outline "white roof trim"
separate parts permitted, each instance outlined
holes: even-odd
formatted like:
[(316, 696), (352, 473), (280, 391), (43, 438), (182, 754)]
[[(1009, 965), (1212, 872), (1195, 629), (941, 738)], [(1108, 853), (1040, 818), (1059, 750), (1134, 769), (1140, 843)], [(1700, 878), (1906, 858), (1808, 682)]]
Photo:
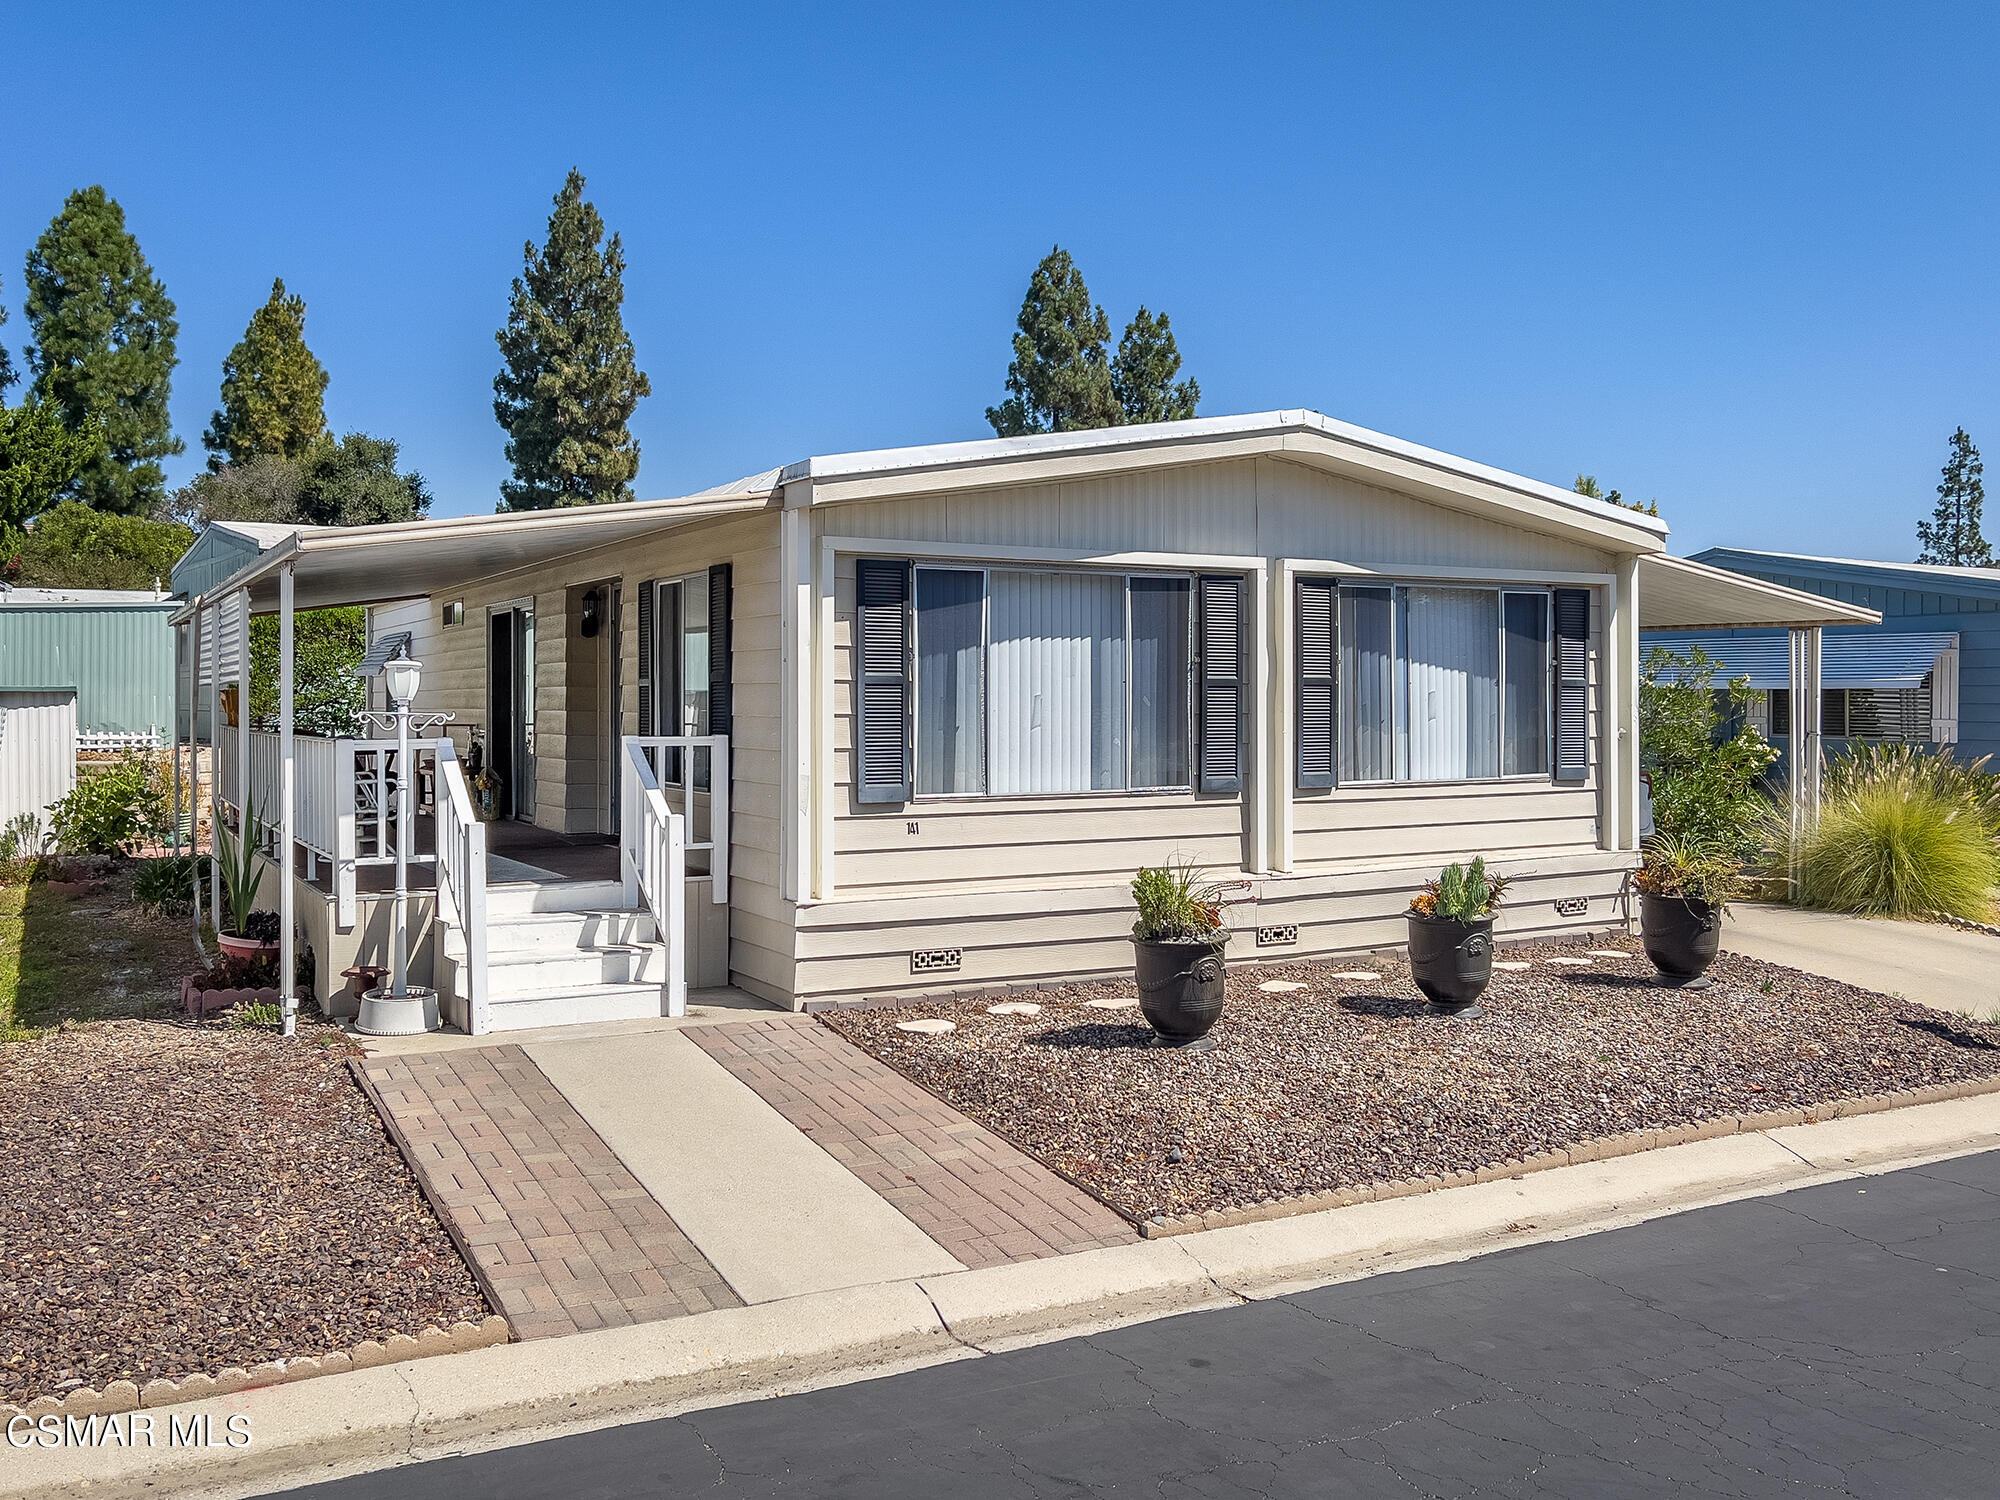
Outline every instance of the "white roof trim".
[(1640, 557), (1638, 594), (1641, 631), (1679, 631), (1709, 629), (1828, 626), (1880, 623), (1880, 612), (1755, 579), (1714, 566), (1664, 554)]

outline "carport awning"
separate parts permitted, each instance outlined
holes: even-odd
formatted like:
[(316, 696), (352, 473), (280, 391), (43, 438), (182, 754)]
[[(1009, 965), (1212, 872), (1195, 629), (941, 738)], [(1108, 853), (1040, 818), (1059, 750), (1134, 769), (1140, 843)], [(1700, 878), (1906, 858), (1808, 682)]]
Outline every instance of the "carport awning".
[(1639, 558), (1639, 621), (1642, 632), (1876, 624), (1882, 619), (1878, 612), (1682, 558), (1653, 553)]
[[(1917, 687), (1933, 671), (1941, 654), (1958, 646), (1958, 635), (1952, 632), (1880, 633), (1828, 633), (1822, 637), (1821, 682), (1828, 688), (1868, 688), (1892, 690)], [(1657, 645), (1683, 657), (1695, 646), (1719, 664), (1718, 680), (1747, 677), (1753, 690), (1789, 688), (1789, 642), (1787, 636), (1735, 636), (1696, 632), (1647, 633), (1642, 639), (1642, 654)]]

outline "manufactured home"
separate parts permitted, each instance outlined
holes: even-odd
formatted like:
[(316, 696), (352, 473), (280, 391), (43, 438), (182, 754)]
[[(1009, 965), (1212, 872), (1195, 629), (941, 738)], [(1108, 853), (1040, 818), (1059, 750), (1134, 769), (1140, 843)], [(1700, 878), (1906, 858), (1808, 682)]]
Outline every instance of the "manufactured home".
[(432, 976), (448, 1023), (477, 1031), (674, 1012), (690, 987), (728, 985), (789, 1008), (1130, 971), (1128, 883), (1139, 866), (1184, 859), (1229, 888), (1236, 961), (1336, 954), (1398, 943), (1408, 896), (1443, 863), (1480, 854), (1517, 880), (1501, 928), (1515, 936), (1616, 924), (1639, 841), (1638, 661), (1641, 630), (1786, 626), (1802, 635), (1876, 618), (1872, 610), (1670, 557), (1661, 520), (1320, 416), (1290, 411), (812, 458), (680, 499), (298, 533), (256, 552), (182, 606), (188, 693), (216, 695), (232, 667), (230, 613), (370, 605), (371, 660), (416, 659), (418, 736), (405, 768), (380, 728), (350, 741), (222, 728), (223, 820), (251, 803), (329, 1002), (347, 963), (379, 957), (395, 791), (407, 771), (417, 799), (424, 933), (415, 974)]

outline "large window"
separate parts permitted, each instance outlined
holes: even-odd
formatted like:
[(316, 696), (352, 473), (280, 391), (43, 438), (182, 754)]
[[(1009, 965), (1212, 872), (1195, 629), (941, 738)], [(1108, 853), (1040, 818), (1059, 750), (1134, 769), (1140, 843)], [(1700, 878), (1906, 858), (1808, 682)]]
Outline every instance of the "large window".
[(1549, 775), (1550, 595), (1545, 591), (1429, 586), (1343, 586), (1338, 590), (1339, 779), (1343, 782), (1435, 782)]
[(918, 567), (915, 574), (914, 790), (918, 796), (1015, 795), (1184, 787), (1190, 785), (1190, 578), (1081, 572)]

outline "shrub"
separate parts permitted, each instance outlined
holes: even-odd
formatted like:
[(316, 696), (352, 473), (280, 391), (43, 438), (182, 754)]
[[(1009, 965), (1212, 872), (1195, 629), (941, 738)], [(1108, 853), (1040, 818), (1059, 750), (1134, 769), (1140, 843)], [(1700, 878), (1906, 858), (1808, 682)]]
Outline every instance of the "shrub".
[(1489, 875), (1482, 855), (1466, 866), (1455, 863), (1447, 866), (1412, 899), (1411, 909), (1421, 915), (1441, 917), (1462, 922), (1477, 920), (1497, 911), (1511, 877)]
[(1919, 917), (1943, 914), (1977, 922), (1991, 920), (1995, 883), (2000, 880), (2000, 858), (1984, 824), (1974, 812), (1927, 787), (1878, 778), (1866, 780), (1823, 804), (1821, 818), (1792, 851), (1799, 871), (1797, 897), (1801, 904), (1832, 910), (1891, 917)]
[(145, 843), (159, 841), (168, 834), (171, 812), (150, 759), (136, 752), (101, 763), (80, 765), (76, 786), (50, 809), (57, 849), (69, 854), (124, 854)]
[(210, 857), (205, 854), (184, 854), (145, 861), (136, 872), (133, 883), (134, 898), (141, 907), (157, 913), (175, 915), (187, 913), (192, 909), (194, 885), (209, 878)]
[(1988, 771), (1989, 755), (1964, 763), (1943, 746), (1925, 750), (1910, 744), (1881, 744), (1855, 740), (1827, 761), (1823, 774), (1824, 794), (1837, 799), (1871, 785), (1927, 790), (1954, 806), (1965, 808), (1977, 816), (1990, 835), (2000, 837), (2000, 776)]
[(1169, 861), (1166, 865), (1139, 870), (1132, 884), (1132, 895), (1139, 914), (1133, 928), (1133, 938), (1145, 942), (1226, 942), (1228, 934), (1223, 924), (1221, 887), (1201, 880), (1197, 869), (1190, 861)]
[[(1640, 724), (1643, 761), (1650, 774), (1655, 833), (1691, 840), (1744, 861), (1758, 854), (1760, 824), (1769, 804), (1757, 784), (1778, 753), (1747, 723), (1725, 738), (1715, 699), (1717, 664), (1697, 647), (1684, 658), (1655, 646), (1643, 662), (1640, 687)], [(1747, 679), (1728, 683), (1729, 702), (1740, 712), (1748, 701)]]

